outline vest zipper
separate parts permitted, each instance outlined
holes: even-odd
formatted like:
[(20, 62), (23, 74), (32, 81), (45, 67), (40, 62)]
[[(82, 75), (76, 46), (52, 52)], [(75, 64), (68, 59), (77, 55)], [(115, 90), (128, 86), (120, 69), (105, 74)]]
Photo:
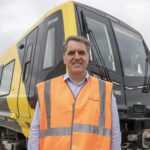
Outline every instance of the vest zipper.
[[(74, 103), (72, 107), (73, 107), (72, 110), (72, 117), (71, 130), (71, 135), (70, 146), (70, 150), (72, 150), (72, 138), (73, 128), (74, 122), (73, 124), (74, 120), (74, 116), (75, 110), (76, 98), (73, 93), (71, 89), (67, 83), (67, 85), (70, 91), (71, 92), (74, 99)], [(79, 92), (80, 92), (80, 91), (79, 90)]]
[[(69, 86), (68, 86), (74, 98), (74, 101), (72, 113), (72, 118), (71, 131), (71, 135), (70, 146), (70, 150), (72, 150), (72, 137), (73, 131), (74, 121), (75, 107), (77, 98), (80, 92), (84, 86), (85, 85), (83, 85), (78, 93), (76, 97), (74, 95), (72, 91)], [(67, 85), (68, 85), (68, 84), (67, 83)]]
[(85, 83), (84, 84), (79, 91), (76, 97), (74, 95), (70, 87), (69, 86), (67, 82), (67, 87), (68, 85), (69, 89), (71, 92), (74, 99), (74, 101), (72, 113), (72, 118), (71, 131), (71, 135), (70, 146), (70, 150), (72, 150), (72, 140), (73, 128), (74, 124), (73, 121), (74, 123), (74, 118), (75, 108), (76, 100), (83, 87), (85, 86), (87, 82)]
[(71, 133), (71, 137), (70, 146), (70, 150), (72, 150), (72, 140), (73, 132), (74, 120), (75, 107), (76, 100), (74, 96), (75, 103), (73, 105), (72, 118)]

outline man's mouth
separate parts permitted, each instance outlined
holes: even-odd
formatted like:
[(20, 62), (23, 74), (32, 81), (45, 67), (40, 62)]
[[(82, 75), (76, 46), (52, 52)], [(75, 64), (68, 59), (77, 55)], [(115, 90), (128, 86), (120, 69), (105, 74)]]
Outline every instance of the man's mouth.
[(82, 64), (80, 63), (73, 63), (74, 66), (80, 66)]

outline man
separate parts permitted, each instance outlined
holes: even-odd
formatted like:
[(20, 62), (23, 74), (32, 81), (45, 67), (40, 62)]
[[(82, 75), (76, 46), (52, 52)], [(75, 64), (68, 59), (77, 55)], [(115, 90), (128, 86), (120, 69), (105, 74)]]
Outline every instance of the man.
[(30, 135), (28, 145), (28, 150), (50, 150), (48, 149), (55, 150), (121, 150), (120, 144), (121, 142), (120, 130), (118, 113), (115, 100), (112, 93), (112, 84), (108, 82), (98, 79), (94, 77), (90, 76), (87, 70), (87, 66), (89, 61), (89, 56), (90, 44), (88, 40), (83, 37), (79, 36), (70, 36), (65, 42), (63, 48), (63, 61), (67, 68), (67, 72), (64, 76), (60, 76), (37, 85), (38, 93), (38, 102), (36, 107), (34, 116), (33, 121), (31, 125)]

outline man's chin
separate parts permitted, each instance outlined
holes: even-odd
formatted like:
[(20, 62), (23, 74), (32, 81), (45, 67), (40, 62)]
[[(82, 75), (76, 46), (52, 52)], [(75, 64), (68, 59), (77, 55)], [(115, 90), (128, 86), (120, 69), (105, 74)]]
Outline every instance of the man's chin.
[(72, 74), (76, 74), (74, 75), (80, 74), (78, 75), (83, 74), (84, 70), (78, 69), (74, 69), (76, 70), (72, 70)]

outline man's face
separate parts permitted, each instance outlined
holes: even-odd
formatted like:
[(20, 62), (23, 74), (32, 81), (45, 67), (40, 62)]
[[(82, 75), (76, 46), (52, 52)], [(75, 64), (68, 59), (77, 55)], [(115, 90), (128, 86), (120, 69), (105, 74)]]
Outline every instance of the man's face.
[(78, 75), (86, 73), (86, 69), (89, 61), (89, 54), (84, 43), (75, 41), (69, 41), (67, 47), (67, 49), (65, 53), (63, 58), (64, 62), (65, 65), (66, 63), (66, 66), (70, 75), (75, 76), (73, 75)]

